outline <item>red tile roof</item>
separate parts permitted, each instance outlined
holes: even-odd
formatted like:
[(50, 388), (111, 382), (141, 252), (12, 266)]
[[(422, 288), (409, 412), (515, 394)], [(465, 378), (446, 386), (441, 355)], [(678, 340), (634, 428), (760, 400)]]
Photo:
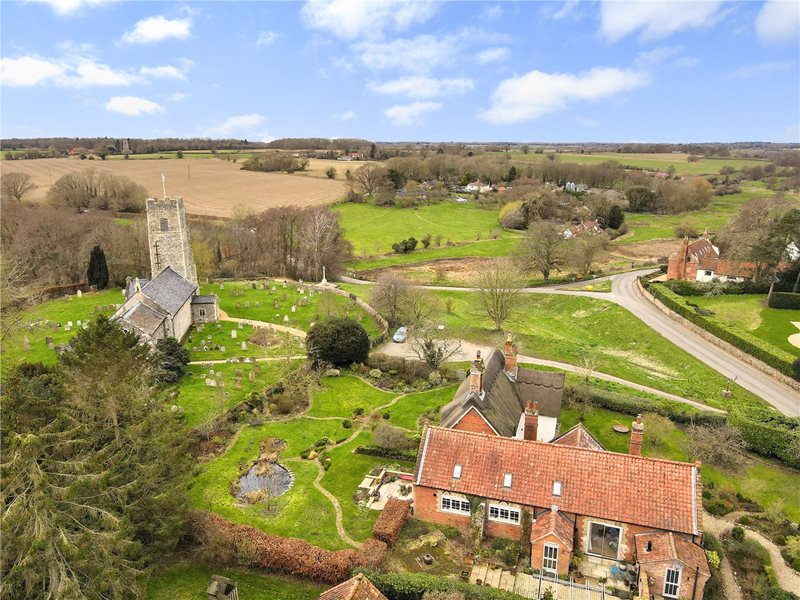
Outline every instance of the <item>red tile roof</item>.
[(324, 592), (319, 596), (319, 600), (388, 600), (361, 572), (352, 578)]
[[(678, 560), (694, 571), (697, 566), (703, 574), (710, 575), (705, 553), (700, 546), (671, 532), (653, 532), (635, 535), (636, 560), (646, 571), (649, 564), (658, 562)], [(648, 542), (651, 544), (650, 551), (646, 551)]]
[(582, 423), (579, 423), (566, 432), (553, 440), (549, 443), (566, 445), (603, 451), (606, 450), (599, 441), (584, 427)]
[[(576, 447), (430, 427), (424, 435), (415, 473), (415, 481), (417, 485), (531, 506), (546, 508), (556, 505), (561, 511), (690, 534), (698, 534), (696, 487), (698, 483), (696, 465)], [(553, 481), (562, 481), (562, 495), (558, 497), (552, 495)], [(502, 486), (504, 473), (512, 473), (513, 486), (507, 489)], [(455, 480), (452, 476), (455, 464), (462, 464), (461, 477)]]
[(530, 540), (533, 543), (548, 535), (553, 535), (563, 542), (566, 549), (571, 552), (573, 548), (574, 524), (565, 516), (559, 511), (548, 511), (537, 516), (536, 521), (532, 524)]

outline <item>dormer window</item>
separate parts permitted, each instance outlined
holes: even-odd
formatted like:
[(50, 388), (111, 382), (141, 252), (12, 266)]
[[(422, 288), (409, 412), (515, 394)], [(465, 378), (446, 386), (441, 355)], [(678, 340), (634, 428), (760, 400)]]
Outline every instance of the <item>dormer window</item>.
[(462, 478), (461, 477), (462, 469), (462, 465), (457, 463), (454, 467), (453, 472), (453, 478), (458, 479)]
[(554, 481), (553, 484), (553, 495), (556, 496), (561, 496), (562, 492), (562, 482), (560, 481)]
[(506, 473), (504, 474), (503, 483), (503, 487), (510, 488), (511, 488), (512, 484), (512, 474), (510, 473)]

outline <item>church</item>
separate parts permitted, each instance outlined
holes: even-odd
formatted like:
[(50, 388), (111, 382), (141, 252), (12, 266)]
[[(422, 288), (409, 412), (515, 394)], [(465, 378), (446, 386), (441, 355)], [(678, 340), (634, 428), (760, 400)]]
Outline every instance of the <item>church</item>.
[(151, 279), (133, 278), (128, 280), (124, 293), (126, 300), (113, 316), (123, 328), (139, 335), (142, 340), (154, 345), (160, 340), (171, 336), (181, 341), (193, 324), (217, 321), (218, 315), (218, 298), (214, 295), (200, 295), (195, 264), (193, 258), (183, 201), (182, 197), (166, 198), (162, 200), (148, 198), (146, 206), (149, 252), (151, 265)]

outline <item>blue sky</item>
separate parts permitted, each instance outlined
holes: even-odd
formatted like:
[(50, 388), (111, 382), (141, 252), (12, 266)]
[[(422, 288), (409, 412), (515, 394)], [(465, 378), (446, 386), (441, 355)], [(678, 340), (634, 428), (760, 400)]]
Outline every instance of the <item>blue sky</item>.
[(2, 64), (0, 124), (2, 137), (72, 136), (149, 137), (230, 137), (264, 140), (282, 137), (359, 137), (384, 141), (422, 140), (433, 141), (783, 141), (800, 142), (800, 2), (776, 0), (741, 2), (652, 1), (634, 2), (405, 2), (398, 0), (311, 0), (304, 2), (128, 2), (121, 0), (34, 0), (0, 3)]

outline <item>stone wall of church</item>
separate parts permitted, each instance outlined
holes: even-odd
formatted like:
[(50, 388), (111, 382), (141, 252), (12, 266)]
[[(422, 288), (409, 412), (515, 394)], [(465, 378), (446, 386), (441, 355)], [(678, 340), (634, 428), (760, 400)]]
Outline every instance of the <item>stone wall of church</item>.
[(192, 324), (192, 314), (191, 299), (189, 299), (179, 310), (172, 320), (172, 329), (170, 335), (181, 341), (186, 335)]
[(182, 197), (160, 199), (149, 198), (146, 204), (149, 250), (151, 265), (151, 276), (155, 277), (163, 268), (169, 265), (177, 272), (190, 281), (197, 283), (196, 267), (193, 258), (186, 219), (185, 210)]

